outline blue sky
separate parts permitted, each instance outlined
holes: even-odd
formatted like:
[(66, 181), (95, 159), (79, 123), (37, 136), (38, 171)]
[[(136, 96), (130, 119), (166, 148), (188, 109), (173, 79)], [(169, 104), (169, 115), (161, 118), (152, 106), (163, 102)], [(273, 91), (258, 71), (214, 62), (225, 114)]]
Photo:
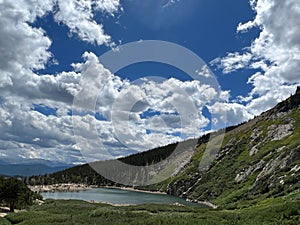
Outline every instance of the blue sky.
[[(88, 0), (39, 0), (34, 4), (29, 0), (14, 2), (3, 0), (0, 4), (0, 74), (0, 131), (3, 135), (0, 139), (0, 157), (7, 160), (42, 159), (72, 163), (105, 159), (121, 156), (193, 137), (199, 137), (205, 132), (227, 125), (237, 124), (250, 119), (273, 106), (293, 93), (300, 80), (300, 29), (296, 18), (300, 18), (299, 1), (253, 0), (248, 1), (216, 0)], [(189, 49), (200, 57), (212, 72), (221, 87), (220, 93), (212, 87), (192, 79), (182, 71), (172, 66), (155, 62), (147, 62), (130, 65), (113, 74), (97, 59), (107, 51), (114, 50), (120, 45), (143, 40), (156, 40), (172, 42)], [(73, 100), (83, 87), (82, 78), (88, 74), (95, 77), (89, 81), (89, 90), (84, 97), (87, 104), (96, 94), (97, 100), (94, 111), (74, 107)], [(184, 106), (189, 101), (193, 101), (193, 108), (197, 116), (183, 126), (183, 118), (172, 103)], [(153, 76), (163, 78), (161, 82), (147, 80), (139, 86), (134, 83), (138, 79)], [(183, 90), (190, 98), (177, 96), (173, 89), (174, 85)], [(128, 107), (135, 101), (134, 108)]]
[[(212, 60), (218, 57), (224, 56), (227, 52), (236, 51), (248, 46), (258, 33), (258, 29), (254, 29), (246, 34), (236, 34), (236, 28), (239, 22), (247, 22), (255, 17), (255, 13), (251, 8), (247, 1), (200, 1), (194, 0), (182, 1), (166, 6), (166, 1), (149, 1), (123, 1), (122, 7), (123, 11), (117, 12), (115, 16), (106, 15), (104, 18), (101, 12), (95, 16), (99, 23), (103, 24), (106, 31), (113, 39), (117, 43), (127, 43), (142, 40), (163, 40), (173, 42), (183, 46), (191, 50), (200, 56), (207, 64)], [(44, 70), (38, 71), (41, 73), (56, 73), (67, 70), (72, 70), (71, 65), (73, 62), (80, 61), (82, 54), (86, 51), (91, 51), (98, 55), (100, 55), (109, 50), (109, 47), (90, 44), (80, 40), (75, 36), (69, 38), (69, 29), (65, 26), (57, 24), (53, 19), (52, 14), (39, 19), (33, 25), (39, 27), (43, 27), (53, 42), (50, 49), (59, 65), (50, 65)], [(246, 94), (250, 89), (246, 83), (247, 78), (251, 72), (246, 73), (242, 76), (227, 76), (225, 80), (220, 71), (214, 71), (221, 85), (225, 89), (231, 89), (232, 98), (238, 95)], [(139, 66), (139, 68), (129, 69), (118, 73), (121, 77), (128, 78), (136, 78), (141, 76), (149, 71), (145, 66)], [(171, 77), (172, 71), (169, 72), (154, 65), (150, 74), (164, 73)], [(236, 83), (236, 87), (232, 90), (232, 82)]]

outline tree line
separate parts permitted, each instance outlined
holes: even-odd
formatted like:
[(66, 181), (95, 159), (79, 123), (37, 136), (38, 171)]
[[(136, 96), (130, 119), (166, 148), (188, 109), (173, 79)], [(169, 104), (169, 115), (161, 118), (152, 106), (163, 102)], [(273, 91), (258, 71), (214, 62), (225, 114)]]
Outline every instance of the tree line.
[[(45, 185), (61, 183), (80, 183), (89, 185), (108, 186), (117, 186), (119, 185), (107, 179), (99, 174), (90, 167), (89, 164), (84, 164), (51, 174), (48, 174), (26, 178), (26, 183), (30, 185)], [(144, 152), (138, 153), (125, 157), (117, 159), (124, 163), (137, 166), (142, 166), (151, 165), (159, 162), (167, 158), (177, 147), (178, 143), (170, 144), (166, 146), (160, 147)]]

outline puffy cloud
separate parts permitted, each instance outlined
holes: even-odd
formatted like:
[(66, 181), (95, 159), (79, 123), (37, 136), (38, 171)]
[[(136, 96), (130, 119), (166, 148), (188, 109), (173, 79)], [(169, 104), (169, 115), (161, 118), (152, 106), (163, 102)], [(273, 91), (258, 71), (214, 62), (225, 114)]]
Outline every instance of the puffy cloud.
[[(94, 13), (98, 11), (111, 14), (119, 10), (119, 1), (113, 0), (70, 1), (50, 0), (25, 0), (15, 1), (1, 0), (0, 5), (0, 74), (0, 119), (1, 147), (0, 154), (8, 158), (17, 160), (23, 158), (41, 158), (68, 162), (70, 161), (77, 162), (82, 160), (80, 153), (76, 147), (73, 135), (72, 117), (68, 115), (71, 109), (73, 98), (80, 90), (80, 80), (84, 71), (75, 67), (75, 71), (63, 72), (55, 75), (37, 75), (34, 71), (45, 68), (53, 54), (49, 51), (52, 42), (43, 29), (33, 25), (37, 18), (53, 14), (57, 22), (64, 24), (69, 27), (71, 32), (77, 35), (81, 39), (90, 43), (111, 45), (110, 37), (104, 33), (102, 25), (94, 21)], [(47, 116), (34, 110), (34, 105), (42, 104), (57, 112), (55, 116)], [(84, 56), (85, 64), (91, 63), (92, 58)], [(69, 12), (69, 7), (73, 8), (73, 12)]]
[[(87, 113), (94, 110), (102, 116), (99, 120), (95, 120), (92, 125), (81, 120), (81, 117), (76, 117), (75, 129), (78, 128), (77, 135), (80, 143), (79, 148), (83, 150), (87, 158), (96, 154), (97, 150), (102, 149), (103, 151), (97, 155), (102, 157), (112, 155), (112, 151), (117, 151), (118, 155), (122, 154), (122, 148), (125, 155), (129, 150), (139, 151), (146, 150), (153, 147), (163, 145), (190, 137), (200, 136), (203, 132), (203, 128), (207, 126), (209, 121), (202, 113), (203, 107), (212, 101), (217, 101), (218, 97), (217, 91), (208, 85), (203, 85), (198, 81), (182, 81), (172, 78), (159, 82), (144, 77), (140, 82), (130, 84), (128, 80), (123, 80), (107, 71), (94, 56), (92, 53), (87, 53), (94, 63), (86, 67), (86, 63), (76, 65), (76, 69), (82, 69), (81, 73), (84, 75), (85, 79), (82, 85), (88, 84), (81, 94), (83, 96), (77, 102), (83, 112)], [(90, 138), (84, 139), (79, 135), (84, 132)], [(94, 133), (89, 132), (94, 129), (98, 129), (98, 135)], [(93, 101), (95, 95), (97, 95), (97, 102), (95, 105)], [(89, 128), (84, 131), (85, 127)], [(96, 90), (100, 90), (97, 94)]]
[(211, 63), (223, 68), (223, 73), (229, 73), (244, 68), (248, 68), (255, 69), (259, 71), (251, 76), (247, 82), (253, 86), (252, 91), (245, 97), (240, 97), (241, 100), (247, 102), (245, 110), (251, 114), (256, 115), (268, 109), (289, 96), (289, 95), (295, 91), (296, 86), (300, 84), (300, 29), (297, 18), (300, 18), (300, 2), (296, 0), (279, 1), (275, 0), (251, 0), (250, 3), (256, 14), (254, 19), (245, 23), (240, 23), (237, 28), (237, 32), (246, 32), (254, 27), (259, 27), (261, 31), (258, 37), (252, 42), (251, 46), (245, 47), (242, 52), (228, 53), (227, 57), (214, 59)]
[(104, 44), (113, 46), (110, 36), (104, 33), (103, 26), (95, 21), (94, 16), (95, 11), (102, 11), (112, 13), (116, 12), (119, 8), (119, 0), (58, 0), (57, 3), (59, 10), (55, 13), (54, 17), (57, 22), (65, 24), (69, 27), (71, 32), (78, 35), (81, 40), (94, 44), (100, 45)]
[[(0, 47), (1, 51), (0, 66), (1, 70), (10, 69), (14, 67), (20, 69), (20, 67), (35, 69), (42, 69), (51, 56), (51, 54), (48, 50), (51, 44), (51, 40), (46, 35), (42, 29), (33, 27), (30, 24), (34, 22), (36, 18), (45, 16), (48, 13), (52, 12), (57, 22), (65, 24), (69, 27), (71, 32), (77, 34), (82, 40), (100, 45), (105, 44), (110, 45), (110, 37), (104, 33), (103, 27), (93, 19), (95, 11), (99, 10), (106, 11), (110, 13), (116, 12), (119, 8), (119, 1), (115, 0), (91, 0), (87, 1), (67, 0), (36, 0), (38, 1), (26, 0), (14, 1), (2, 0), (0, 6), (1, 15), (0, 22), (1, 36)], [(59, 9), (54, 11), (55, 5)]]
[(122, 10), (120, 3), (120, 0), (97, 0), (95, 3), (95, 5), (96, 9), (103, 10), (101, 11), (107, 12), (112, 14), (113, 13), (119, 10), (120, 9)]
[(62, 161), (67, 158), (68, 154), (71, 157), (77, 158), (77, 162), (82, 157), (77, 150), (71, 148), (74, 143), (71, 117), (63, 117), (47, 116), (33, 110), (28, 103), (14, 99), (14, 101), (6, 101), (1, 105), (0, 110), (1, 119), (0, 124), (1, 139), (2, 147), (0, 151), (5, 153), (18, 159), (18, 157), (25, 158), (41, 158)]
[[(10, 157), (14, 154), (20, 157), (42, 158), (63, 161), (69, 157), (75, 164), (82, 161), (80, 155), (81, 151), (88, 161), (104, 159), (121, 156), (178, 141), (186, 138), (202, 135), (204, 127), (208, 126), (209, 120), (202, 113), (203, 106), (219, 98), (217, 91), (208, 85), (204, 85), (197, 81), (182, 81), (172, 78), (158, 82), (145, 78), (143, 83), (131, 83), (127, 80), (123, 80), (103, 67), (95, 54), (87, 52), (83, 55), (83, 62), (74, 64), (74, 71), (60, 73), (55, 76), (49, 75), (39, 76), (30, 71), (32, 78), (28, 81), (24, 78), (23, 82), (17, 82), (11, 87), (14, 92), (13, 96), (8, 96), (9, 89), (1, 91), (3, 98), (0, 108), (0, 132), (4, 134), (0, 141), (11, 143), (7, 148), (3, 148), (0, 152)], [(70, 114), (73, 97), (84, 90), (81, 108), (73, 107), (73, 115)], [(55, 112), (48, 116), (36, 110), (38, 104), (42, 104)], [(91, 102), (94, 96), (98, 97), (96, 102)], [(100, 115), (100, 119), (95, 117), (94, 112)], [(73, 134), (74, 123), (76, 139)], [(157, 113), (151, 115), (151, 111)]]
[(53, 6), (52, 1), (37, 1), (35, 4), (30, 1), (7, 1), (3, 0), (0, 5), (0, 11), (1, 15), (0, 20), (0, 34), (1, 32), (0, 47), (1, 52), (0, 59), (0, 65), (1, 77), (0, 84), (2, 87), (11, 86), (13, 83), (16, 75), (23, 76), (19, 72), (27, 73), (31, 71), (31, 69), (42, 69), (51, 56), (51, 54), (48, 50), (51, 44), (51, 40), (46, 36), (44, 31), (40, 28), (35, 28), (30, 26), (29, 23), (33, 23), (37, 16), (42, 16), (51, 10)]
[(252, 56), (250, 53), (246, 53), (242, 54), (238, 52), (234, 52), (236, 53), (230, 53), (224, 58), (217, 58), (211, 61), (211, 64), (217, 64), (218, 66), (218, 68), (223, 68), (223, 73), (227, 74), (237, 70), (240, 69), (244, 68), (248, 66), (252, 58)]
[(239, 124), (252, 118), (253, 117), (251, 113), (249, 113), (247, 107), (237, 103), (226, 103), (218, 102), (213, 105), (208, 107), (211, 113), (214, 114), (219, 115), (219, 120), (215, 122), (218, 123), (222, 121), (228, 126), (232, 125)]
[(38, 17), (42, 17), (52, 12), (57, 22), (67, 25), (73, 33), (77, 34), (82, 40), (100, 45), (103, 44), (111, 45), (110, 37), (104, 33), (102, 25), (97, 23), (93, 19), (95, 10), (99, 10), (106, 11), (110, 13), (116, 12), (119, 8), (119, 1), (113, 0), (98, 1), (94, 0), (86, 1), (68, 0), (70, 1), (50, 0), (35, 0), (37, 1), (28, 0), (12, 1), (4, 0), (0, 2), (0, 31), (1, 35), (0, 42), (0, 71), (1, 73), (0, 84), (2, 95), (18, 95), (23, 96), (28, 95), (29, 98), (53, 98), (57, 101), (72, 102), (72, 95), (76, 94), (79, 75), (74, 72), (66, 73), (62, 73), (57, 76), (48, 75), (40, 76), (36, 75), (33, 71), (43, 69), (52, 57), (52, 53), (49, 50), (52, 42), (43, 29), (34, 27), (31, 25)]

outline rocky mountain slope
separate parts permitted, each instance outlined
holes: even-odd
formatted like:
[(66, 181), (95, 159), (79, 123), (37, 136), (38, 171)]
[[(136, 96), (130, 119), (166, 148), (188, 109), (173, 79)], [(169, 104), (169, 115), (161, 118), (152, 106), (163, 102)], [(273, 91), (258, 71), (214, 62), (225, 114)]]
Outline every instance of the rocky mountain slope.
[(300, 87), (295, 94), (268, 111), (248, 122), (238, 126), (227, 129), (222, 146), (214, 161), (206, 171), (199, 171), (199, 164), (207, 145), (207, 141), (200, 142), (190, 162), (175, 176), (166, 181), (151, 187), (153, 189), (157, 189), (165, 191), (169, 194), (184, 197), (196, 201), (203, 201), (208, 200), (218, 205), (229, 207), (233, 207), (254, 204), (266, 198), (281, 196), (296, 193), (300, 197), (299, 193), (300, 185)]

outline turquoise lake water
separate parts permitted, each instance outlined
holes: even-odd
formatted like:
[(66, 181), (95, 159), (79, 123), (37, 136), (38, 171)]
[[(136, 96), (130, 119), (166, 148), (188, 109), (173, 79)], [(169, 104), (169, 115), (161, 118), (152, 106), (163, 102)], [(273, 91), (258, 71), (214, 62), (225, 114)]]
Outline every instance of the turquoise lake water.
[(111, 188), (95, 188), (86, 191), (72, 192), (47, 192), (41, 193), (44, 198), (61, 199), (78, 199), (87, 201), (91, 202), (92, 201), (109, 203), (120, 204), (144, 204), (148, 203), (165, 204), (172, 204), (177, 203), (185, 205), (203, 206), (195, 203), (187, 202), (185, 199), (173, 196), (161, 194), (149, 193), (140, 192), (128, 190), (119, 189)]

